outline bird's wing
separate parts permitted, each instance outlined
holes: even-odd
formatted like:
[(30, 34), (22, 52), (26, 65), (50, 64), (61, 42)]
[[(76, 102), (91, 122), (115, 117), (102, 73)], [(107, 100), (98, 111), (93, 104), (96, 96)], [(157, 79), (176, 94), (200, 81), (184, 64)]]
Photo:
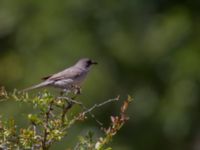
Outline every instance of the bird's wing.
[(46, 76), (41, 78), (42, 80), (46, 80), (50, 78), (52, 75), (48, 75), (50, 76)]
[(48, 76), (47, 76), (41, 79), (46, 80), (54, 80), (69, 79), (74, 79), (80, 76), (83, 72), (84, 71), (79, 68), (74, 67), (70, 67), (70, 68), (64, 70), (58, 73)]

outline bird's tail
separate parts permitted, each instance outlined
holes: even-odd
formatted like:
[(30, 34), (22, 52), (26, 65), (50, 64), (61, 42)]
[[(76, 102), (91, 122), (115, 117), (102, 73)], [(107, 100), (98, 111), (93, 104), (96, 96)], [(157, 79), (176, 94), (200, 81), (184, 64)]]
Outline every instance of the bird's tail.
[(40, 83), (36, 85), (30, 87), (22, 90), (24, 92), (25, 92), (35, 89), (44, 87), (49, 85), (51, 83), (47, 82), (44, 82)]

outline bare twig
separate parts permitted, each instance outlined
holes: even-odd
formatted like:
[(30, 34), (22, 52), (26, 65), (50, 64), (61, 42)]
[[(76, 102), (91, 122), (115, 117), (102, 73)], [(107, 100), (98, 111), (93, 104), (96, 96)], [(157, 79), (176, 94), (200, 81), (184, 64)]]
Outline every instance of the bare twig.
[(48, 124), (50, 117), (51, 112), (52, 110), (53, 100), (52, 100), (49, 105), (48, 109), (45, 116), (44, 132), (42, 144), (42, 149), (44, 150), (48, 150), (49, 149), (49, 145), (47, 143), (47, 137), (49, 133), (48, 132)]
[(96, 104), (92, 106), (92, 107), (87, 110), (81, 113), (85, 114), (89, 113), (95, 109), (96, 108), (98, 108), (102, 106), (111, 102), (118, 101), (119, 100), (119, 96), (113, 99), (110, 99), (99, 104)]
[(73, 103), (68, 101), (67, 105), (63, 104), (63, 108), (62, 115), (61, 114), (62, 126), (64, 124), (65, 120), (66, 113), (67, 113), (70, 108), (73, 108), (71, 107), (75, 104)]
[(92, 118), (101, 126), (104, 124), (100, 122), (92, 112), (95, 108), (100, 107), (106, 104), (114, 101), (118, 101), (119, 100), (119, 96), (115, 98), (114, 99), (110, 99), (102, 103), (98, 104), (96, 104), (90, 108), (89, 109), (82, 103), (69, 98), (70, 97), (58, 97), (58, 99), (64, 99), (68, 101), (70, 103), (72, 103), (77, 104), (83, 108), (83, 110), (86, 110), (80, 114), (84, 115), (88, 113), (89, 113)]
[[(82, 103), (74, 100), (67, 97), (57, 97), (60, 99), (64, 99), (68, 101), (68, 103), (71, 103), (76, 104), (82, 107), (83, 110), (88, 110), (88, 108)], [(90, 112), (90, 116), (100, 125), (102, 126), (103, 124), (96, 118), (94, 114)], [(66, 114), (66, 113), (65, 112), (65, 114)], [(63, 115), (63, 117), (64, 117), (64, 116)]]

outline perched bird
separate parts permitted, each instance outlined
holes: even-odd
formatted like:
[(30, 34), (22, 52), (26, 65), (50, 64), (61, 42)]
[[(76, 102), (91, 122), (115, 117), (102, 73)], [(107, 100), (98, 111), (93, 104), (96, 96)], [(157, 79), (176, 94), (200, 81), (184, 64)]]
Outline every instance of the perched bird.
[(92, 59), (86, 58), (82, 58), (74, 65), (62, 71), (52, 75), (42, 78), (44, 81), (38, 84), (31, 87), (27, 88), (23, 90), (24, 92), (27, 91), (38, 88), (47, 87), (49, 86), (62, 89), (62, 91), (66, 91), (70, 90), (75, 87), (75, 88), (77, 87), (79, 88), (81, 84), (87, 75), (92, 65), (97, 64), (97, 62), (90, 60)]

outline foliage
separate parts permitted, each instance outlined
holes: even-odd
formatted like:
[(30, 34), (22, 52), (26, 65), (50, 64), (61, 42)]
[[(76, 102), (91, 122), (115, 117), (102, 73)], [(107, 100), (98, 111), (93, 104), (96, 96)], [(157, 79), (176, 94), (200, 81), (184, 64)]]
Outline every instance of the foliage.
[[(16, 89), (13, 93), (9, 94), (5, 90), (2, 86), (0, 90), (0, 95), (1, 101), (5, 101), (9, 102), (10, 98), (20, 103), (30, 103), (36, 111), (36, 113), (27, 114), (27, 118), (29, 122), (28, 126), (24, 128), (19, 128), (13, 119), (8, 120), (0, 122), (0, 148), (5, 149), (31, 149), (46, 150), (50, 149), (53, 144), (62, 140), (67, 134), (67, 132), (70, 132), (70, 128), (79, 121), (83, 121), (87, 119), (88, 114), (98, 122), (96, 123), (102, 124), (96, 118), (92, 111), (96, 108), (101, 107), (106, 104), (112, 102), (119, 100), (119, 96), (113, 99), (110, 99), (106, 101), (88, 108), (82, 103), (76, 101), (77, 95), (71, 94), (73, 95), (65, 94), (59, 97), (53, 96), (50, 92), (46, 91), (42, 92), (32, 98), (27, 93), (17, 92)], [(121, 107), (119, 116), (111, 116), (111, 125), (107, 128), (102, 127), (105, 135), (96, 139), (93, 137), (94, 133), (90, 132), (85, 136), (79, 136), (79, 141), (74, 148), (76, 150), (94, 150), (92, 149), (101, 150), (109, 150), (113, 148), (108, 147), (107, 149), (107, 144), (111, 141), (112, 137), (116, 134), (128, 119), (125, 113), (131, 100), (131, 97), (128, 97), (128, 99), (124, 101)], [(84, 110), (70, 117), (67, 115), (70, 110), (74, 105), (78, 105)]]

